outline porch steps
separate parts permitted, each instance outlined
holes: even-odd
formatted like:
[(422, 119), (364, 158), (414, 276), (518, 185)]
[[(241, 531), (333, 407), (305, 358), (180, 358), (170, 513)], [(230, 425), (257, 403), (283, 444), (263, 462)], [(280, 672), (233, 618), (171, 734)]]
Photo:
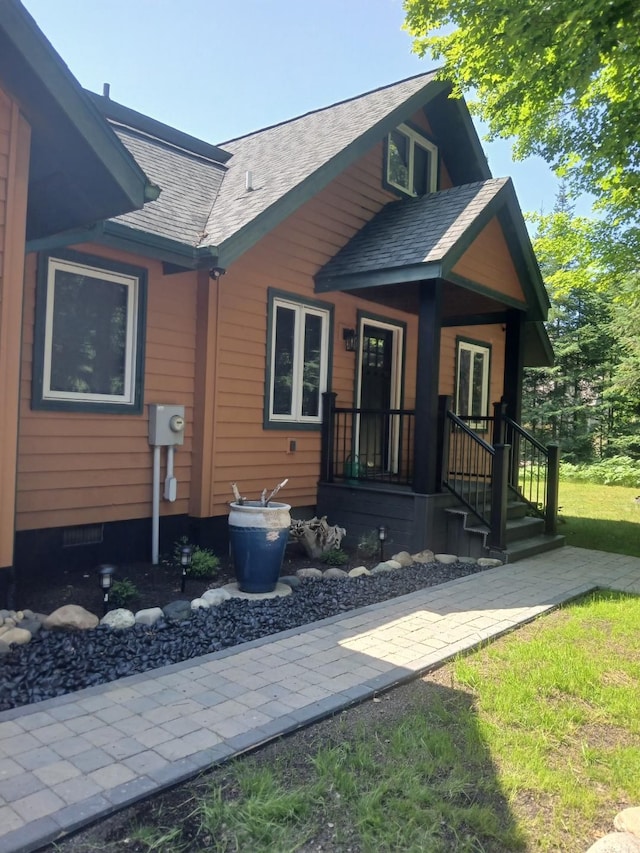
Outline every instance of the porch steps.
[(514, 500), (507, 503), (506, 550), (497, 552), (486, 545), (486, 538), (489, 531), (488, 527), (478, 522), (474, 515), (464, 506), (451, 507), (445, 510), (449, 520), (447, 526), (447, 551), (470, 557), (495, 556), (509, 563), (563, 546), (566, 538), (561, 535), (547, 535), (544, 531), (545, 525), (543, 519), (526, 515), (528, 508), (522, 501)]

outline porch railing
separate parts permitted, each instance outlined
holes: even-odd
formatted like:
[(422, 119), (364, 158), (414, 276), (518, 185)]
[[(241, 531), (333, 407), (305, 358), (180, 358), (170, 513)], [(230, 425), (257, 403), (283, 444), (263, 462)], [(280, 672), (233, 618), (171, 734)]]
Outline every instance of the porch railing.
[(526, 502), (533, 513), (545, 520), (545, 533), (556, 534), (557, 528), (559, 473), (559, 448), (557, 444), (544, 445), (501, 410), (501, 404), (495, 404), (500, 412), (501, 429), (500, 438), (513, 447), (509, 475), (509, 489)]
[(324, 481), (364, 482), (403, 485), (411, 486), (413, 477), (413, 455), (415, 435), (415, 411), (399, 409), (377, 409), (335, 406), (335, 394), (327, 393), (324, 399), (322, 473)]
[[(437, 479), (462, 502), (489, 531), (487, 545), (504, 551), (508, 496), (510, 492), (527, 504), (532, 512), (545, 519), (545, 533), (554, 535), (557, 531), (559, 464), (559, 448), (555, 445), (544, 446), (506, 414), (504, 402), (494, 404), (494, 417), (459, 417), (450, 410), (451, 398), (441, 396), (438, 435), (418, 439), (436, 441), (441, 449), (441, 475)], [(416, 439), (416, 415), (414, 410), (394, 409), (383, 410), (352, 407), (336, 407), (336, 394), (329, 392), (323, 395), (321, 478), (326, 483), (340, 482), (412, 486), (414, 475), (414, 446)]]
[(477, 421), (488, 421), (488, 419), (462, 419), (447, 409), (445, 416), (443, 444), (443, 461), (442, 480), (443, 486), (453, 493), (487, 529), (489, 547), (503, 550), (505, 546), (508, 462), (510, 447), (502, 444), (490, 445), (471, 426), (478, 427)]

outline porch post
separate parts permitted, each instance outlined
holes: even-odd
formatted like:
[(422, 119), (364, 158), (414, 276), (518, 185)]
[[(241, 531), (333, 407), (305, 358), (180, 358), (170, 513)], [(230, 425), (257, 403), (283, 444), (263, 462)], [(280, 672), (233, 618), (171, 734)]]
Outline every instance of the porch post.
[(322, 397), (321, 453), (321, 464), (320, 481), (330, 483), (334, 481), (334, 432), (335, 406), (337, 395), (335, 392), (323, 392)]
[[(509, 309), (507, 313), (505, 347), (504, 386), (503, 400), (505, 404), (505, 414), (517, 423), (521, 424), (522, 410), (523, 377), (524, 361), (524, 329), (525, 317), (523, 312), (516, 309)], [(519, 436), (510, 430), (512, 445), (509, 478), (511, 483), (517, 486), (518, 481), (520, 454), (520, 443)]]
[(558, 444), (550, 444), (548, 447), (548, 463), (546, 491), (545, 533), (549, 535), (553, 535), (557, 534), (558, 501), (559, 477), (559, 466), (560, 448)]
[(440, 490), (438, 479), (438, 402), (442, 307), (442, 280), (424, 281), (419, 284), (418, 349), (417, 357), (414, 456), (413, 492), (421, 494), (433, 494)]
[(507, 313), (505, 345), (504, 384), (503, 400), (506, 404), (506, 414), (519, 424), (521, 419), (523, 382), (524, 346), (524, 313), (516, 309), (509, 309)]

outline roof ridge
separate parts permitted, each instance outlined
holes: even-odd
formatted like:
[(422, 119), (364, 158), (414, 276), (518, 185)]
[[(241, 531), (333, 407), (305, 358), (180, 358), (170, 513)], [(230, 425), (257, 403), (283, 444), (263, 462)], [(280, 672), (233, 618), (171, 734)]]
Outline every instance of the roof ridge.
[(275, 123), (232, 138), (227, 139), (218, 143), (219, 147), (246, 139), (286, 125), (308, 117), (372, 95), (419, 78), (431, 76), (440, 69), (436, 68), (426, 72), (422, 72), (402, 79), (335, 102), (331, 104), (323, 106)]

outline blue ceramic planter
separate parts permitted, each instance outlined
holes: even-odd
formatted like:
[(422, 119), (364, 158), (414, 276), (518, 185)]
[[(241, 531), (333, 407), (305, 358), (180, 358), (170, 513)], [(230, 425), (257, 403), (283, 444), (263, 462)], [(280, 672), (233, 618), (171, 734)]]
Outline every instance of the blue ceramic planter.
[(288, 539), (291, 520), (290, 515), (290, 505), (272, 502), (267, 506), (262, 506), (259, 501), (247, 501), (241, 505), (235, 502), (230, 504), (229, 525), (230, 542), (236, 578), (240, 590), (249, 593), (259, 593), (270, 592), (274, 590), (278, 580)]

